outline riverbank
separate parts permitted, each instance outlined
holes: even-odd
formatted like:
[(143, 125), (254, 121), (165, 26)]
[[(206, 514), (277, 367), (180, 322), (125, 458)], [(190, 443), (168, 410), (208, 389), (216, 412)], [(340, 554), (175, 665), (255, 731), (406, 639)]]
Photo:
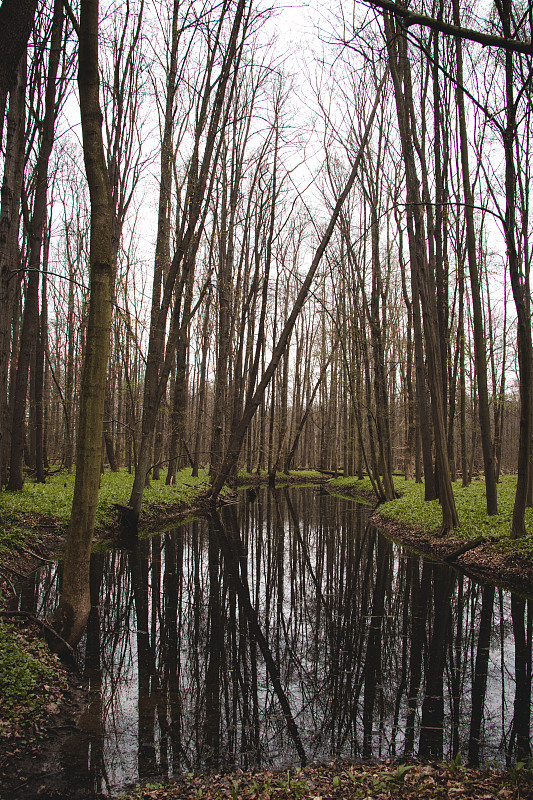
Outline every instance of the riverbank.
[(456, 763), (409, 764), (405, 763), (367, 764), (335, 761), (330, 763), (308, 767), (302, 770), (273, 772), (267, 770), (255, 773), (239, 771), (233, 774), (202, 777), (187, 776), (178, 783), (162, 787), (148, 787), (121, 796), (122, 800), (233, 800), (244, 798), (252, 800), (273, 800), (281, 798), (299, 798), (303, 800), (371, 800), (434, 800), (438, 798), (473, 800), (490, 800), (495, 797), (510, 800), (525, 800), (533, 797), (533, 773), (523, 767), (505, 772), (490, 770), (469, 770)]
[[(179, 784), (169, 787), (151, 787), (126, 796), (179, 800), (201, 797), (216, 800), (228, 797), (256, 797), (265, 800), (276, 797), (330, 798), (349, 797), (438, 797), (533, 797), (529, 771), (523, 767), (510, 773), (464, 771), (458, 764), (412, 765), (400, 775), (397, 771), (399, 765), (355, 765), (336, 762), (289, 775), (285, 772), (238, 773), (213, 777), (189, 776)], [(0, 724), (0, 782), (5, 788), (1, 798), (34, 796), (39, 788), (39, 772), (42, 764), (51, 763), (64, 733), (74, 724), (84, 701), (83, 688), (78, 675), (65, 671), (57, 661), (48, 672), (35, 674), (30, 694), (44, 699), (39, 714), (25, 724), (15, 716), (25, 711), (23, 697), (19, 697), (8, 725)], [(6, 596), (19, 578), (55, 554), (61, 546), (66, 528), (66, 520), (47, 514), (32, 513), (26, 507), (19, 511), (19, 524), (28, 524), (28, 530), (17, 551), (4, 549), (0, 557), (0, 574), (7, 575)], [(463, 525), (461, 533), (452, 539), (438, 536), (438, 525), (425, 527), (386, 516), (388, 511), (413, 514), (419, 503), (415, 494), (409, 495), (410, 488), (404, 488), (402, 499), (378, 508), (374, 513), (374, 522), (386, 530), (387, 535), (418, 550), (443, 559), (466, 541), (472, 541), (476, 532), (473, 523)], [(152, 500), (149, 513), (150, 524), (155, 526), (187, 515), (199, 504), (206, 485), (204, 480), (192, 485), (189, 475), (179, 477), (183, 485), (176, 492), (180, 494), (186, 490), (187, 500), (178, 504), (167, 504), (161, 500)], [(19, 649), (30, 651), (40, 638), (37, 627), (18, 627), (9, 634), (18, 642)], [(330, 491), (368, 495), (363, 482), (352, 481), (352, 487), (334, 481), (329, 484)], [(40, 794), (45, 797), (71, 797), (68, 787), (57, 786), (56, 795)], [(114, 497), (106, 480), (105, 498), (109, 509), (113, 509)], [(294, 474), (290, 481), (318, 480), (316, 476)], [(113, 532), (114, 528), (109, 522), (99, 525), (98, 533)], [(516, 568), (525, 570), (528, 565), (527, 559), (516, 558)], [(478, 546), (465, 555), (479, 559), (482, 548)], [(480, 560), (490, 573), (491, 559), (486, 555)], [(423, 514), (434, 513), (438, 523), (438, 507), (430, 511), (422, 504)], [(499, 553), (507, 568), (514, 559)], [(492, 561), (492, 579), (499, 580), (498, 571)], [(528, 580), (530, 593), (533, 582), (530, 571)], [(242, 481), (248, 483), (247, 476), (241, 475)]]
[[(378, 505), (370, 518), (371, 522), (393, 540), (421, 554), (447, 562), (475, 577), (504, 587), (533, 599), (533, 508), (526, 509), (526, 537), (515, 541), (510, 538), (516, 480), (515, 476), (503, 476), (498, 486), (498, 516), (486, 515), (484, 482), (478, 479), (465, 488), (458, 481), (452, 485), (461, 525), (455, 532), (442, 535), (440, 530), (442, 517), (438, 501), (425, 502), (424, 497), (424, 485), (395, 476), (394, 480), (396, 489), (400, 495), (398, 499)], [(353, 497), (359, 494), (367, 498), (373, 494), (370, 480), (352, 477), (331, 480), (328, 489), (350, 493)]]

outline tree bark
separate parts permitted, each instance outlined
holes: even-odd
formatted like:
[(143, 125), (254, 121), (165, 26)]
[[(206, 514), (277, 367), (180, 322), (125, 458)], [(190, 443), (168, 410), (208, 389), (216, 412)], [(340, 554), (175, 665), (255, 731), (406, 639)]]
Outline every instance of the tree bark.
[(2, 55), (0, 62), (0, 141), (2, 141), (4, 117), (8, 93), (15, 86), (17, 79), (17, 68), (25, 52), (34, 21), (37, 4), (37, 0), (3, 0), (0, 9), (0, 51)]
[(453, 530), (459, 523), (450, 476), (442, 393), (442, 380), (437, 329), (437, 316), (434, 275), (431, 274), (425, 249), (426, 236), (409, 120), (413, 119), (410, 65), (405, 50), (406, 44), (393, 28), (390, 18), (385, 13), (384, 18), (390, 67), (393, 80), (403, 157), (406, 171), (406, 185), (407, 201), (413, 212), (414, 230), (409, 230), (409, 242), (412, 270), (417, 279), (423, 313), (423, 323), (434, 434), (438, 490), (443, 516), (443, 531)]
[[(206, 119), (212, 88), (209, 74), (204, 95), (200, 99), (195, 136), (194, 151), (190, 165), (185, 210), (177, 248), (166, 276), (161, 303), (161, 287), (156, 281), (159, 267), (156, 262), (148, 354), (146, 366), (141, 441), (130, 502), (133, 518), (139, 518), (145, 484), (150, 464), (154, 431), (159, 405), (165, 391), (179, 333), (179, 305), (187, 277), (187, 268), (182, 268), (177, 290), (176, 285), (178, 273), (185, 259), (192, 266), (199, 243), (198, 224), (204, 209), (204, 200), (211, 172), (218, 159), (220, 148), (216, 148), (220, 128), (226, 124), (225, 105), (226, 96), (233, 94), (236, 78), (237, 67), (242, 50), (238, 37), (248, 24), (248, 18), (245, 14), (247, 0), (239, 0), (236, 7), (228, 43), (222, 58), (221, 72), (217, 81), (211, 116)], [(170, 332), (165, 354), (165, 334), (169, 309), (173, 298), (177, 298), (170, 325)], [(205, 138), (205, 145), (201, 163), (199, 156), (200, 143)], [(221, 14), (228, 13), (228, 6), (225, 2)], [(206, 68), (210, 72), (213, 66), (211, 61)], [(210, 56), (215, 59), (217, 48)]]
[(26, 55), (20, 61), (17, 73), (17, 82), (11, 92), (10, 96), (0, 211), (0, 487), (7, 481), (7, 465), (10, 443), (11, 420), (8, 411), (8, 388), (10, 368), (10, 357), (14, 359), (10, 341), (16, 342), (14, 334), (12, 340), (12, 325), (16, 295), (15, 265), (18, 261), (18, 240), (20, 205), (24, 166), (25, 128)]
[[(503, 131), (503, 139), (505, 159), (505, 181), (506, 203), (504, 226), (510, 277), (513, 295), (517, 313), (517, 329), (520, 401), (520, 425), (517, 484), (512, 519), (511, 538), (518, 538), (526, 535), (525, 522), (525, 513), (530, 466), (531, 428), (533, 397), (533, 352), (531, 328), (528, 273), (521, 265), (516, 244), (516, 178), (514, 150), (517, 123), (513, 81), (513, 53), (507, 50), (505, 60), (506, 104), (507, 123)], [(511, 35), (511, 0), (502, 0), (497, 6), (503, 28), (504, 36)]]

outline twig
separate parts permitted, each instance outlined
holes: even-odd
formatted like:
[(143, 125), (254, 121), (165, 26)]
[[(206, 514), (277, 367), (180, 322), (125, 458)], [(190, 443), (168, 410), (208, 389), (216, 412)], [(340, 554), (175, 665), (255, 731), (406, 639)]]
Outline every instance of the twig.
[(444, 557), (443, 560), (447, 562), (455, 561), (459, 556), (487, 542), (495, 541), (497, 537), (485, 536), (482, 535), (473, 540), (467, 542)]
[(56, 560), (46, 558), (25, 547), (20, 547), (19, 549), (23, 552), (35, 558), (44, 562), (53, 564), (56, 563)]
[(26, 579), (27, 575), (24, 574), (15, 569), (9, 565), (7, 564), (3, 564), (3, 569), (7, 569), (8, 570), (16, 576), (21, 579)]

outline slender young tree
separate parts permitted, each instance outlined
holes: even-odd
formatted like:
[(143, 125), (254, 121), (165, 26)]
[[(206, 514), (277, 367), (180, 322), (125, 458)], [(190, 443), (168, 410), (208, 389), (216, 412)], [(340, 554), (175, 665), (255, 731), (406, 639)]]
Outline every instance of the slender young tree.
[[(183, 296), (188, 276), (188, 269), (194, 264), (207, 209), (205, 198), (210, 194), (214, 172), (220, 150), (220, 130), (226, 125), (240, 61), (250, 19), (251, 7), (246, 0), (239, 0), (233, 12), (230, 3), (224, 0), (212, 38), (196, 111), (193, 152), (189, 163), (186, 194), (180, 219), (175, 252), (163, 280), (163, 272), (156, 253), (149, 345), (146, 365), (142, 419), (142, 434), (130, 503), (129, 519), (134, 524), (139, 517), (146, 480), (151, 463), (153, 440), (160, 403), (165, 392), (179, 337)], [(223, 26), (227, 19), (232, 19), (226, 46), (222, 44)], [(170, 333), (165, 347), (166, 327), (171, 306)], [(215, 81), (214, 70), (220, 59), (220, 69)]]
[(216, 500), (226, 481), (236, 466), (247, 430), (262, 400), (288, 344), (297, 319), (306, 301), (319, 265), (336, 226), (344, 203), (352, 188), (359, 170), (364, 150), (373, 125), (378, 105), (381, 99), (381, 95), (386, 73), (377, 90), (374, 104), (366, 124), (361, 144), (353, 163), (352, 168), (343, 189), (338, 197), (325, 230), (321, 238), (307, 273), (274, 348), (269, 362), (255, 391), (251, 388), (246, 399), (241, 417), (233, 425), (223, 462), (208, 492), (208, 496), (212, 501)]
[(406, 172), (406, 200), (412, 211), (414, 226), (409, 228), (409, 246), (411, 258), (412, 282), (418, 287), (423, 313), (423, 326), (434, 435), (438, 489), (443, 518), (443, 531), (453, 530), (459, 523), (453, 492), (449, 466), (442, 389), (442, 379), (437, 321), (436, 288), (426, 249), (426, 238), (419, 180), (416, 167), (412, 129), (414, 115), (411, 80), (411, 72), (405, 37), (397, 29), (391, 16), (385, 11), (384, 17), (387, 48), (393, 82), (403, 158)]
[[(457, 82), (456, 93), (459, 123), (459, 131), (466, 228), (467, 251), (470, 277), (471, 295), (474, 335), (474, 349), (478, 390), (479, 410), (479, 418), (484, 464), (487, 515), (497, 515), (497, 493), (490, 420), (485, 339), (481, 299), (480, 276), (477, 255), (477, 247), (474, 223), (474, 202), (470, 179), (467, 132), (464, 98), (463, 53), (461, 37), (456, 37)], [(458, 0), (453, 0), (454, 24), (460, 26), (459, 5)]]

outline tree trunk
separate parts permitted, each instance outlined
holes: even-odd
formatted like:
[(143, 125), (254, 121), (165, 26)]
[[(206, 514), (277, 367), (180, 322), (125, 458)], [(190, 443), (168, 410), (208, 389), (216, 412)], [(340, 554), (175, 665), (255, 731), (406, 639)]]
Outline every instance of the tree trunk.
[[(165, 391), (179, 333), (179, 311), (182, 291), (187, 279), (187, 266), (193, 266), (200, 239), (198, 225), (204, 210), (204, 200), (210, 175), (218, 159), (220, 148), (215, 147), (220, 129), (227, 121), (226, 94), (233, 94), (242, 49), (239, 43), (239, 34), (247, 28), (248, 18), (245, 14), (247, 0), (238, 0), (234, 15), (227, 48), (223, 54), (221, 70), (216, 86), (211, 116), (206, 120), (209, 100), (213, 89), (207, 78), (205, 93), (200, 99), (193, 154), (190, 165), (183, 223), (177, 247), (165, 280), (161, 302), (161, 285), (162, 275), (156, 254), (150, 332), (145, 378), (141, 439), (130, 503), (133, 517), (138, 519), (152, 451), (153, 438), (159, 404)], [(173, 297), (175, 302), (167, 345), (165, 353), (165, 336), (169, 309)], [(200, 141), (206, 139), (201, 164), (199, 158)], [(215, 48), (210, 57), (215, 58), (220, 55)], [(228, 7), (224, 2), (224, 13), (228, 13)], [(213, 66), (211, 62), (206, 68), (210, 72)], [(180, 268), (181, 272), (177, 288), (176, 283)]]
[[(426, 236), (409, 119), (413, 119), (410, 65), (405, 51), (406, 43), (393, 28), (391, 19), (386, 13), (384, 16), (390, 67), (393, 80), (403, 157), (406, 171), (406, 182), (407, 202), (413, 210), (414, 230), (409, 230), (409, 242), (411, 257), (411, 267), (417, 278), (423, 312), (423, 325), (434, 434), (439, 499), (441, 504), (443, 519), (443, 531), (453, 530), (459, 523), (450, 477), (443, 400), (434, 276), (430, 270), (425, 249)], [(402, 92), (402, 78), (404, 87)]]
[(63, 6), (60, 0), (55, 0), (46, 88), (45, 109), (38, 159), (34, 202), (29, 234), (30, 241), (29, 270), (17, 368), (13, 409), (10, 460), (9, 490), (21, 490), (23, 485), (23, 449), (25, 426), (26, 401), (30, 361), (37, 341), (39, 317), (39, 289), (43, 234), (46, 222), (48, 183), (48, 167), (53, 145), (56, 114), (56, 81), (61, 53), (63, 22)]
[(0, 142), (3, 137), (3, 126), (7, 97), (12, 88), (16, 85), (17, 77), (17, 69), (25, 52), (34, 21), (35, 14), (37, 7), (37, 0), (3, 0), (0, 6), (0, 51), (2, 55), (0, 62)]
[[(470, 184), (467, 133), (464, 103), (462, 46), (461, 38), (456, 37), (457, 76), (456, 93), (458, 111), (463, 188), (465, 201), (464, 211), (466, 223), (467, 249), (470, 277), (474, 335), (474, 349), (478, 387), (479, 409), (479, 416), (485, 477), (487, 515), (497, 515), (497, 493), (490, 419), (485, 341), (479, 274), (477, 259), (473, 207), (473, 196)], [(460, 24), (458, 0), (453, 0), (454, 20), (456, 26)]]
[(35, 453), (36, 469), (36, 480), (40, 483), (45, 483), (45, 465), (46, 457), (44, 421), (45, 359), (48, 337), (47, 275), (48, 257), (50, 237), (50, 229), (47, 229), (43, 252), (43, 268), (40, 321), (36, 346), (35, 361), (35, 427), (36, 449)]
[(18, 240), (20, 203), (24, 168), (25, 128), (26, 55), (19, 64), (16, 86), (12, 90), (10, 96), (0, 211), (0, 488), (7, 481), (7, 457), (9, 452), (11, 423), (8, 407), (8, 387), (10, 368), (10, 356), (14, 359), (15, 353), (11, 352), (11, 341), (16, 341), (12, 327), (17, 284), (14, 273), (14, 268), (18, 261)]
[[(525, 513), (529, 475), (531, 438), (533, 358), (529, 294), (529, 276), (527, 270), (522, 270), (516, 244), (516, 178), (514, 156), (514, 149), (516, 125), (516, 111), (513, 86), (513, 56), (511, 51), (507, 50), (505, 56), (507, 123), (503, 133), (503, 139), (505, 158), (505, 182), (506, 198), (505, 221), (504, 226), (510, 277), (513, 295), (517, 313), (517, 330), (520, 400), (520, 427), (518, 461), (518, 473), (511, 532), (511, 538), (518, 538), (525, 535)], [(511, 35), (511, 0), (502, 0), (498, 7), (504, 35)]]
[(352, 188), (359, 170), (362, 157), (373, 124), (386, 75), (381, 82), (376, 94), (376, 100), (366, 125), (362, 141), (347, 181), (336, 202), (325, 232), (322, 237), (288, 318), (272, 353), (271, 359), (255, 392), (249, 391), (242, 416), (232, 430), (223, 462), (219, 471), (213, 481), (208, 494), (213, 501), (217, 498), (232, 470), (236, 467), (243, 441), (249, 425), (257, 409), (263, 400), (264, 394), (275, 372), (289, 340), (299, 314), (305, 303), (318, 267), (335, 228), (343, 205)]
[(53, 616), (54, 626), (66, 641), (75, 646), (79, 642), (86, 625), (90, 609), (89, 565), (99, 488), (103, 418), (112, 314), (112, 302), (114, 277), (111, 235), (113, 218), (110, 183), (105, 159), (102, 136), (102, 117), (99, 100), (98, 44), (98, 0), (81, 0), (78, 75), (85, 166), (90, 193), (91, 208), (90, 259), (90, 283), (89, 306), (83, 368), (81, 382), (75, 483), (71, 517), (67, 536), (60, 603)]

